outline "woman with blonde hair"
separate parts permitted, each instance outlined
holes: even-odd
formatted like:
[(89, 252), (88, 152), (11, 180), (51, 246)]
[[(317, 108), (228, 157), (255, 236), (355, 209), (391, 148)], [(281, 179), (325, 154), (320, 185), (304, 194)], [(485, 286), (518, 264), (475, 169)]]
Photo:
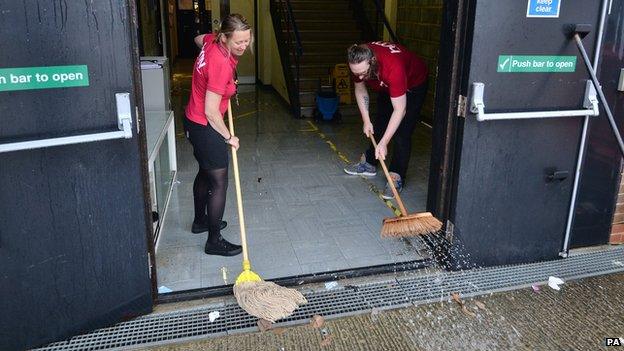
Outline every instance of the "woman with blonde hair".
[(236, 93), (235, 73), (239, 58), (253, 44), (253, 33), (245, 18), (239, 14), (231, 14), (224, 18), (218, 33), (201, 35), (195, 37), (195, 43), (202, 49), (194, 64), (190, 97), (185, 113), (185, 128), (186, 134), (192, 145), (199, 169), (194, 181), (193, 189), (194, 205), (194, 220), (191, 229), (193, 233), (209, 232), (204, 252), (211, 255), (233, 256), (241, 253), (241, 246), (230, 243), (222, 237), (220, 231), (228, 224), (222, 220), (225, 206), (228, 183), (228, 147), (239, 148), (239, 138), (230, 134), (223, 117), (227, 109), (229, 99)]

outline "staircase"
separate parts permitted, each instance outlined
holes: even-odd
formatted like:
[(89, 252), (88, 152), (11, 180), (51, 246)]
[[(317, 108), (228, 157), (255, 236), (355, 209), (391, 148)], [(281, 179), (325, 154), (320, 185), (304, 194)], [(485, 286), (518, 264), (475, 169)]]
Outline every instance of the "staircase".
[[(280, 53), (285, 71), (285, 75), (291, 99), (291, 104), (296, 105), (293, 101), (298, 99), (300, 109), (292, 111), (298, 117), (308, 117), (312, 115), (316, 90), (320, 79), (326, 84), (331, 69), (338, 63), (346, 63), (346, 50), (352, 44), (362, 42), (364, 37), (361, 24), (356, 21), (350, 0), (274, 0), (276, 6), (282, 6), (283, 10), (276, 13), (272, 11), (274, 26), (277, 31), (281, 31), (282, 40), (277, 32), (278, 46), (282, 46)], [(299, 53), (294, 47), (298, 41), (302, 47)], [(297, 61), (299, 65), (298, 74), (299, 79), (297, 85)]]

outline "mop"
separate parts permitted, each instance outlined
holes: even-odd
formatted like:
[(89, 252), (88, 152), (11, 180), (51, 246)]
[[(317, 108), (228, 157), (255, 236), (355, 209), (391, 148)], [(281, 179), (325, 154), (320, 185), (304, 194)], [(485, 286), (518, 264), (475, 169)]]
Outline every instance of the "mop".
[[(233, 288), (234, 294), (240, 307), (248, 313), (253, 316), (273, 322), (291, 315), (295, 309), (308, 302), (298, 290), (282, 287), (272, 282), (265, 281), (258, 275), (251, 270), (251, 265), (248, 255), (242, 201), (237, 155), (237, 151), (232, 147), (232, 154), (239, 220), (240, 226), (243, 257), (243, 271), (237, 278)], [(228, 117), (230, 134), (234, 136), (234, 127), (231, 107), (231, 103), (228, 101)]]
[[(391, 177), (385, 164), (384, 160), (379, 160), (382, 167), (388, 183), (400, 208), (401, 216), (384, 218), (381, 233), (381, 237), (400, 237), (424, 235), (438, 232), (442, 227), (442, 223), (429, 212), (409, 214), (408, 213), (394, 185), (394, 181)], [(369, 136), (376, 150), (377, 144), (372, 134)]]

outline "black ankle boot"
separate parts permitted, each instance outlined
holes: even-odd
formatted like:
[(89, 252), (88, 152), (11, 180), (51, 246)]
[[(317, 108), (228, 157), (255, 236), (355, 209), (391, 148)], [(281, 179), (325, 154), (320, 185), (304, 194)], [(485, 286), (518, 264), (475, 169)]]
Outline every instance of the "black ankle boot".
[(205, 253), (210, 255), (231, 256), (239, 255), (242, 251), (242, 247), (238, 245), (229, 242), (219, 235), (219, 239), (213, 243), (208, 240), (205, 245)]
[[(205, 232), (209, 231), (209, 224), (205, 221), (198, 223), (194, 221), (192, 225), (191, 232), (196, 234)], [(226, 228), (228, 223), (225, 221), (221, 221), (220, 230), (222, 230)]]

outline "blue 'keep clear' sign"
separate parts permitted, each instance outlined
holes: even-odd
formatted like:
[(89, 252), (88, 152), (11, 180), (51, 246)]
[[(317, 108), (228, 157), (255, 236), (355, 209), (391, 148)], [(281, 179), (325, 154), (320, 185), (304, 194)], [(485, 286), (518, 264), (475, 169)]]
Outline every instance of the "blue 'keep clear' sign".
[(550, 17), (555, 18), (559, 17), (560, 8), (561, 0), (528, 0), (527, 17)]

